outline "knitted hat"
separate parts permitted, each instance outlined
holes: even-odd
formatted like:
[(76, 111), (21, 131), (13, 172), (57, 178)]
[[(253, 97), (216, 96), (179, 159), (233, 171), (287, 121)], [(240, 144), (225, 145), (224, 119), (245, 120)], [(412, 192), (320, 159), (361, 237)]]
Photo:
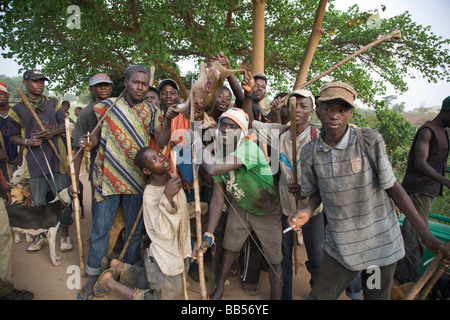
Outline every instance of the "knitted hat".
[(0, 82), (0, 91), (7, 93), (8, 93), (7, 87), (4, 83)]
[(220, 125), (220, 121), (224, 118), (228, 118), (232, 120), (242, 129), (245, 136), (249, 135), (248, 134), (248, 130), (249, 118), (247, 114), (242, 109), (236, 108), (232, 108), (223, 113), (222, 114), (219, 119), (218, 122)]
[(352, 107), (352, 108), (356, 108), (356, 105), (354, 104), (357, 94), (355, 90), (349, 84), (339, 81), (333, 82), (324, 84), (321, 88), (319, 94), (319, 99), (317, 99), (317, 103), (339, 99), (342, 100)]

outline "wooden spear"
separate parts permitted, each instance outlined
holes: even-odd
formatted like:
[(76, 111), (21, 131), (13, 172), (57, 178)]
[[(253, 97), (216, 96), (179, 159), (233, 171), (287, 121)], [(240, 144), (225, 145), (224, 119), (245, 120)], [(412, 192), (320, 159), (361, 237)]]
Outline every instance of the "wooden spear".
[[(290, 132), (291, 130), (292, 148), (292, 156), (293, 178), (293, 183), (298, 185), (297, 171), (298, 173), (297, 162), (297, 143), (296, 139), (297, 135), (296, 130), (296, 99), (293, 95), (289, 100), (290, 120), (291, 124)], [(293, 243), (294, 253), (294, 266), (295, 273), (297, 275), (298, 265), (297, 243), (295, 235), (293, 238), (294, 244)], [(296, 211), (298, 208), (298, 202), (295, 197), (295, 201)]]
[[(22, 100), (31, 113), (35, 119), (40, 128), (44, 131), (46, 130), (41, 121), (32, 107), (29, 102), (26, 96), (21, 90), (20, 88), (16, 88), (16, 89), (20, 96)], [(52, 140), (48, 138), (47, 142), (48, 141), (55, 154), (64, 168), (67, 173), (69, 173), (69, 171), (67, 165), (61, 158)]]
[(73, 200), (74, 206), (74, 212), (76, 225), (78, 246), (80, 265), (81, 274), (84, 278), (86, 276), (85, 267), (85, 263), (83, 245), (82, 237), (81, 233), (80, 216), (80, 204), (78, 196), (78, 186), (76, 183), (75, 170), (73, 162), (71, 162), (72, 154), (72, 150), (70, 129), (69, 120), (68, 116), (66, 116), (65, 121), (66, 138), (68, 155), (67, 158), (70, 169), (69, 171), (72, 183), (75, 193)]
[[(202, 241), (201, 213), (200, 200), (199, 183), (198, 172), (197, 159), (197, 155), (195, 151), (194, 146), (192, 146), (192, 162), (193, 166), (194, 186), (195, 205), (196, 221), (197, 248), (197, 254), (198, 258), (197, 260), (199, 267), (199, 278), (201, 293), (202, 300), (207, 300), (207, 294), (204, 273), (203, 255), (203, 251), (199, 249), (201, 245)], [(191, 80), (190, 105), (190, 113), (191, 129), (194, 130), (194, 101), (193, 90), (193, 77)]]

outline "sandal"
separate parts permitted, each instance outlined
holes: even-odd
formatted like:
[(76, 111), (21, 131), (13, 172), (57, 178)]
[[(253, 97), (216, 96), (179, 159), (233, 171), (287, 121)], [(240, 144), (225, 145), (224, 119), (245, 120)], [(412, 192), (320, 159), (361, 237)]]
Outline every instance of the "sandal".
[(93, 291), (95, 297), (101, 297), (105, 295), (110, 291), (106, 289), (101, 285), (102, 277), (107, 274), (111, 274), (113, 279), (115, 279), (114, 274), (115, 274), (115, 270), (114, 268), (110, 268), (110, 269), (105, 270), (99, 277), (96, 283), (94, 284)]
[[(92, 300), (94, 296), (92, 289), (88, 288), (85, 285), (78, 294), (77, 296), (77, 300)], [(81, 294), (81, 291), (84, 291), (84, 298)]]

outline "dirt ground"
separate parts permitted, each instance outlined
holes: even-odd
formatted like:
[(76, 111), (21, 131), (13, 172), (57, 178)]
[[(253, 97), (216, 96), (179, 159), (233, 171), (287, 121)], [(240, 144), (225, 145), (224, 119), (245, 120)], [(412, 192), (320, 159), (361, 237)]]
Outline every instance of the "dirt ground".
[[(59, 252), (59, 236), (62, 230), (58, 231), (56, 251), (61, 257), (61, 266), (52, 266), (49, 256), (48, 246), (35, 253), (26, 253), (28, 244), (22, 235), (22, 243), (13, 243), (12, 258), (12, 281), (15, 287), (20, 290), (27, 290), (33, 292), (35, 300), (75, 300), (80, 288), (88, 281), (88, 277), (77, 277), (76, 270), (80, 264), (75, 222), (70, 229), (70, 235), (75, 248), (71, 251), (65, 253)], [(231, 279), (225, 289), (224, 300), (266, 300), (270, 299), (268, 272), (261, 271), (259, 289), (260, 293), (256, 296), (250, 296), (241, 290), (240, 279)], [(303, 300), (307, 298), (310, 290), (309, 282), (310, 276), (305, 267), (306, 255), (304, 246), (300, 246), (298, 252), (298, 258), (299, 264), (296, 275), (294, 276), (293, 295), (293, 300)], [(83, 175), (81, 179), (84, 184), (84, 198), (85, 218), (81, 220), (82, 240), (89, 239), (91, 228), (90, 201), (90, 189), (87, 180), (87, 175)], [(198, 283), (188, 276), (188, 300), (201, 300), (200, 288)], [(206, 282), (208, 294), (213, 291), (211, 271), (209, 266), (205, 265), (205, 274), (210, 279)], [(107, 297), (94, 298), (100, 300), (122, 300), (120, 296), (110, 293)], [(84, 248), (84, 255), (86, 260), (88, 248)], [(340, 299), (347, 299), (344, 293)], [(180, 300), (185, 298), (180, 296)]]

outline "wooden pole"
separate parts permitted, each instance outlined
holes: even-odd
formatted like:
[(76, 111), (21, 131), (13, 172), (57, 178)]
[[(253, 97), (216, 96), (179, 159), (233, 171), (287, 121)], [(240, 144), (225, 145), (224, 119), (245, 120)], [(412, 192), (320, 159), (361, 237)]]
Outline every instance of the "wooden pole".
[(143, 211), (143, 206), (141, 206), (141, 208), (137, 216), (134, 224), (132, 229), (122, 250), (120, 255), (119, 256), (119, 260), (122, 261), (123, 261), (125, 255), (133, 236), (142, 217)]
[[(404, 300), (414, 300), (419, 293), (421, 289), (425, 286), (428, 281), (432, 276), (437, 269), (444, 258), (443, 252), (439, 252), (431, 264), (420, 278), (415, 283), (408, 294), (405, 296)], [(446, 244), (446, 248), (450, 248), (450, 242)]]
[(339, 67), (353, 58), (382, 42), (386, 41), (392, 38), (400, 38), (401, 36), (401, 31), (399, 30), (395, 30), (389, 34), (368, 44), (351, 54), (327, 70), (307, 82), (300, 85), (299, 87), (295, 88), (296, 89), (302, 89), (318, 80), (319, 79), (327, 75)]
[[(264, 72), (265, 38), (265, 19), (264, 15), (265, 11), (266, 0), (253, 0), (252, 13), (252, 74), (263, 74)], [(264, 99), (260, 101), (262, 108), (264, 105)]]
[(80, 267), (81, 274), (84, 278), (86, 275), (85, 268), (85, 264), (83, 244), (81, 232), (80, 215), (80, 205), (78, 195), (77, 196), (78, 190), (78, 186), (76, 183), (75, 170), (74, 165), (71, 161), (72, 153), (71, 137), (70, 132), (69, 119), (66, 115), (65, 122), (66, 138), (68, 155), (67, 159), (69, 164), (70, 170), (70, 176), (75, 193), (73, 200), (74, 206), (74, 212), (76, 225), (77, 235), (78, 249), (79, 253)]
[[(296, 130), (296, 99), (294, 96), (289, 99), (289, 105), (291, 125), (290, 132), (291, 130), (292, 148), (292, 156), (293, 178), (293, 183), (298, 185), (298, 181), (297, 174), (298, 176), (297, 159), (297, 143), (296, 139), (297, 135)], [(294, 243), (293, 246), (294, 253), (293, 251), (294, 257), (294, 273), (296, 276), (298, 269), (298, 247), (296, 239), (296, 235), (293, 238)], [(298, 203), (295, 197), (295, 201), (296, 211), (298, 208)]]
[[(203, 251), (199, 249), (201, 245), (202, 241), (201, 214), (200, 200), (199, 181), (198, 175), (197, 156), (193, 145), (191, 149), (192, 153), (192, 159), (194, 182), (195, 210), (196, 216), (196, 228), (198, 257), (197, 262), (199, 266), (199, 278), (201, 294), (202, 300), (207, 300), (207, 294), (204, 273), (203, 255)], [(193, 81), (193, 77), (191, 81), (190, 105), (190, 111), (191, 129), (194, 130), (194, 110)]]
[[(29, 102), (26, 96), (21, 90), (20, 88), (16, 88), (16, 89), (20, 96), (22, 100), (26, 106), (32, 114), (40, 128), (44, 131), (46, 130), (41, 121), (32, 107)], [(52, 140), (48, 138), (47, 142), (48, 141), (55, 154), (63, 166), (66, 172), (69, 173), (69, 171), (67, 165), (61, 158)]]
[(322, 24), (325, 11), (328, 0), (320, 0), (311, 32), (307, 45), (302, 58), (296, 80), (294, 86), (294, 90), (306, 81), (307, 75), (315, 52), (317, 48), (319, 42), (322, 36)]
[[(178, 233), (179, 241), (179, 247), (182, 259), (183, 267), (182, 277), (183, 283), (183, 291), (185, 298), (185, 300), (188, 300), (187, 288), (187, 284), (186, 271), (184, 265), (184, 244), (183, 239), (184, 241), (183, 232), (183, 217), (181, 217), (179, 224), (179, 235)], [(172, 151), (172, 167), (173, 173), (175, 176), (176, 172), (177, 157), (177, 153), (176, 151)], [(181, 206), (181, 201), (180, 194), (178, 191), (177, 196), (177, 200), (178, 210), (180, 210)]]

